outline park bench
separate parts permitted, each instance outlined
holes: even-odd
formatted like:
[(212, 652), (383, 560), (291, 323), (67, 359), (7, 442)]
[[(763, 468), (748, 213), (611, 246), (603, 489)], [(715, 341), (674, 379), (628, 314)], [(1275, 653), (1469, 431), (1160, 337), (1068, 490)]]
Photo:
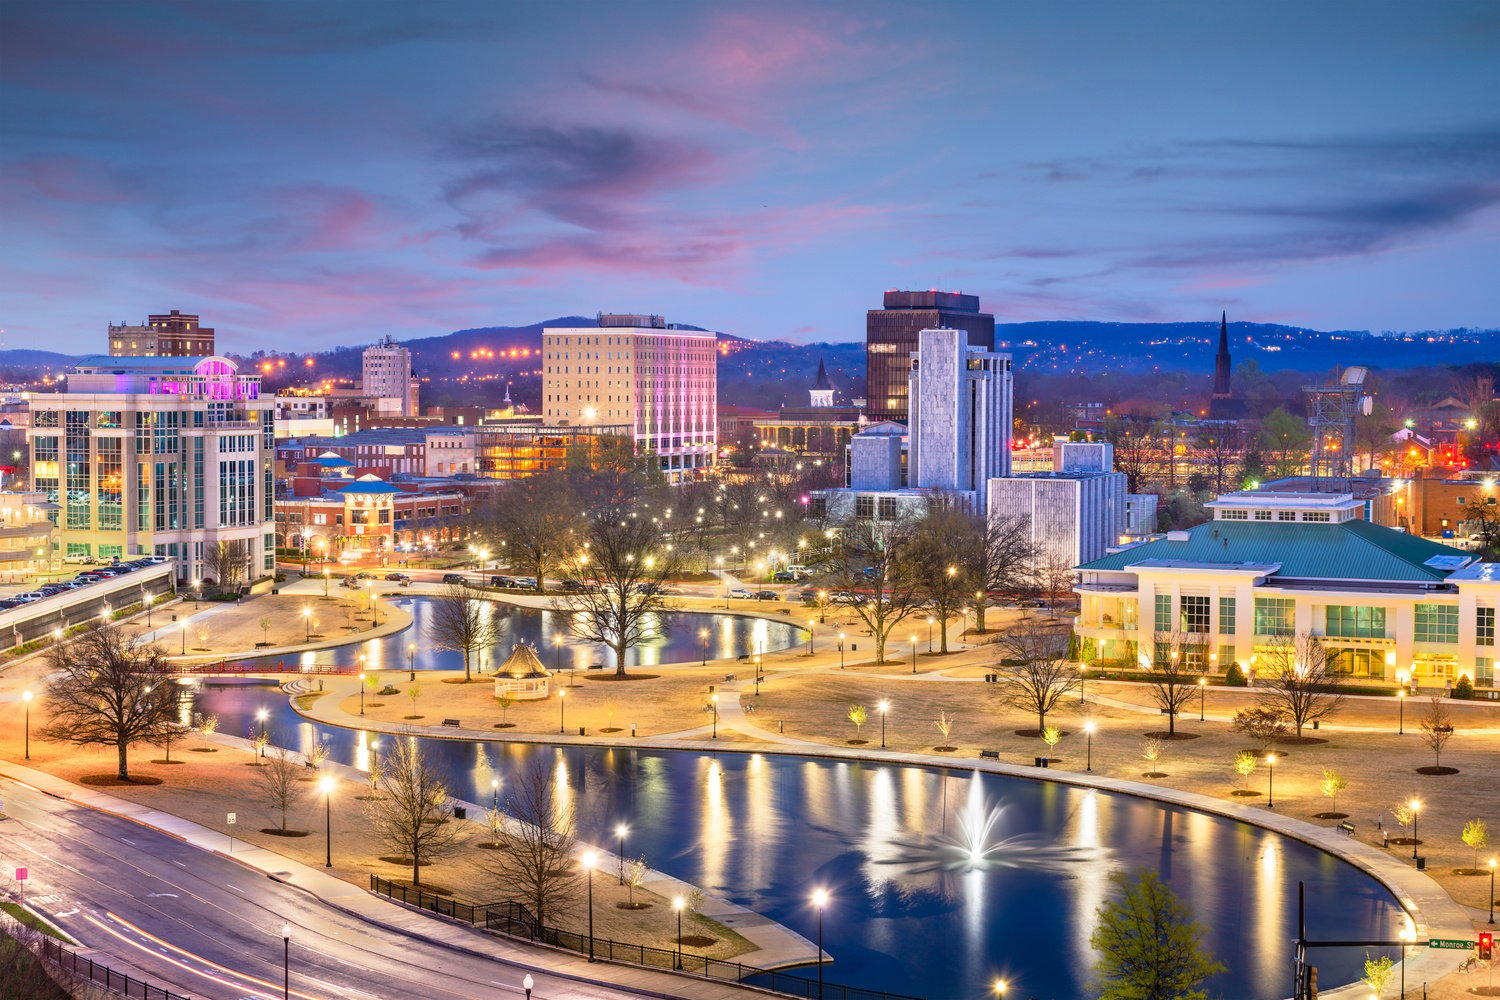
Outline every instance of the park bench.
[(984, 759), (1000, 760), (1000, 755), (999, 751), (991, 750), (980, 750), (980, 757)]
[(446, 727), (452, 727), (456, 728), (460, 726), (460, 721), (457, 719), (444, 719), (441, 724)]
[(1356, 827), (1353, 823), (1346, 821), (1342, 821), (1337, 825), (1337, 829), (1348, 836), (1353, 837), (1356, 831)]

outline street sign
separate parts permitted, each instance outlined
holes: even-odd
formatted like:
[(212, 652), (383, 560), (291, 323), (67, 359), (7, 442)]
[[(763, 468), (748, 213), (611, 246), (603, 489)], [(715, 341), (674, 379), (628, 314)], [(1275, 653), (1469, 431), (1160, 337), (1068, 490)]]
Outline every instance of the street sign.
[(1437, 949), (1460, 950), (1468, 950), (1472, 949), (1476, 946), (1476, 942), (1472, 940), (1454, 939), (1430, 939), (1428, 943), (1431, 948)]
[(237, 820), (236, 813), (230, 811), (227, 815), (227, 825), (235, 825)]
[(17, 867), (15, 877), (17, 881), (24, 881), (28, 879), (29, 873), (28, 868), (24, 867)]

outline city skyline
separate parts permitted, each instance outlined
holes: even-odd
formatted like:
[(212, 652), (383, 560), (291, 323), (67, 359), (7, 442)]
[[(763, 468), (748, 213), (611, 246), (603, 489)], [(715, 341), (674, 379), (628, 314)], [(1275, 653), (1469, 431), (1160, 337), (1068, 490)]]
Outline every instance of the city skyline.
[(1290, 21), (1281, 9), (1024, 5), (486, 6), (19, 4), (7, 8), (0, 45), (6, 163), (0, 201), (11, 223), (0, 305), (0, 348), (42, 346), (77, 354), (98, 349), (108, 326), (170, 306), (210, 316), (230, 348), (331, 347), (603, 311), (664, 312), (732, 334), (764, 339), (855, 341), (883, 289), (935, 287), (976, 294), (999, 323), (1053, 318), (1151, 322), (1231, 316), (1327, 329), (1425, 329), (1494, 325), (1499, 139), (1491, 106), (1500, 23), (1488, 5), (1317, 5)]

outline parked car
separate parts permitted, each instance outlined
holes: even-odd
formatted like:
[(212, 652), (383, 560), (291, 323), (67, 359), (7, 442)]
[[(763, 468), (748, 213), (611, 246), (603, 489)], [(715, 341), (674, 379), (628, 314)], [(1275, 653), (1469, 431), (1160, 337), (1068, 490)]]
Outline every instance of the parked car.
[(791, 583), (798, 582), (805, 579), (805, 575), (801, 573), (789, 570), (782, 570), (773, 574), (773, 582), (782, 583)]
[(742, 587), (730, 588), (726, 595), (731, 598), (744, 599), (754, 599), (755, 595), (747, 589)]
[(769, 600), (773, 601), (780, 599), (780, 594), (772, 590), (760, 590), (755, 593), (756, 599), (764, 601)]
[(459, 573), (444, 573), (440, 581), (445, 584), (452, 584), (467, 585), (468, 582), (464, 575)]
[(93, 557), (85, 554), (70, 554), (63, 557), (62, 562), (67, 565), (88, 565), (94, 562)]
[(4, 610), (20, 606), (26, 602), (20, 601), (11, 597), (10, 599), (0, 599), (0, 610)]
[(407, 574), (398, 572), (392, 572), (386, 574), (384, 578), (386, 581), (402, 583), (409, 582), (411, 578)]
[(515, 581), (512, 577), (504, 575), (492, 575), (490, 578), (490, 586), (497, 588), (511, 588), (515, 587)]
[(565, 592), (575, 593), (582, 592), (585, 588), (585, 584), (580, 580), (571, 578), (567, 578), (560, 581), (560, 589)]
[(529, 577), (517, 577), (513, 579), (513, 587), (520, 589), (537, 589), (537, 582), (535, 578)]

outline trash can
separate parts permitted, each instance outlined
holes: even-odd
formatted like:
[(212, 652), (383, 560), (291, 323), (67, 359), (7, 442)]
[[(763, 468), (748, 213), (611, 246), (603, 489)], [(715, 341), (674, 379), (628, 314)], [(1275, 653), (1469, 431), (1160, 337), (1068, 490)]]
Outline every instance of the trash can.
[(1045, 769), (1050, 767), (1050, 758), (1046, 757), (1042, 757), (1040, 760), (1041, 767)]
[(1043, 766), (1043, 758), (1039, 757), (1034, 757), (1034, 766), (1039, 768)]
[(1320, 724), (1319, 720), (1312, 720), (1312, 728), (1317, 731), (1320, 728)]
[(580, 725), (578, 735), (581, 736), (586, 736), (586, 727)]
[(1425, 856), (1418, 856), (1416, 859), (1416, 869), (1419, 871), (1425, 871), (1426, 867), (1426, 860)]

